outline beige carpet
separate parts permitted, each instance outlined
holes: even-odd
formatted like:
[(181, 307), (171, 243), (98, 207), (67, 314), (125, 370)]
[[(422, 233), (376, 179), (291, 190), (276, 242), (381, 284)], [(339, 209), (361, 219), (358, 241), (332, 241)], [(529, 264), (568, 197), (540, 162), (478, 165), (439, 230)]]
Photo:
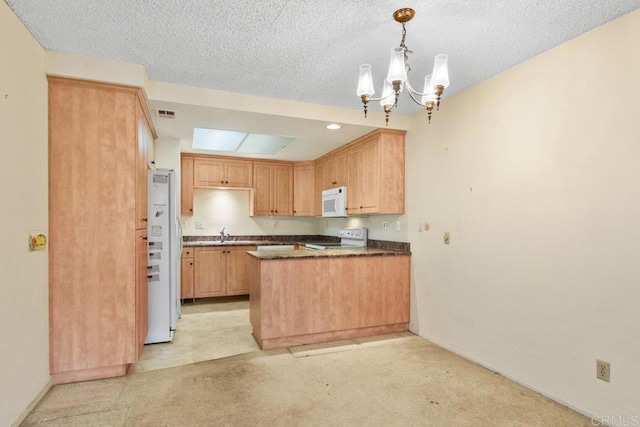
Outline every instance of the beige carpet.
[(252, 335), (252, 330), (249, 320), (249, 304), (248, 297), (215, 298), (199, 300), (195, 303), (188, 303), (182, 306), (182, 316), (177, 323), (177, 329), (172, 343), (165, 343), (146, 345), (138, 362), (130, 367), (129, 373), (143, 372), (227, 357), (260, 350)]
[(513, 382), (416, 336), (395, 334), (388, 339), (379, 338), (353, 343), (344, 343), (333, 350), (329, 346), (315, 347), (305, 358), (299, 350), (296, 357), (287, 349), (255, 352), (239, 356), (131, 375), (123, 378), (54, 386), (22, 425), (69, 426), (590, 426), (588, 419)]

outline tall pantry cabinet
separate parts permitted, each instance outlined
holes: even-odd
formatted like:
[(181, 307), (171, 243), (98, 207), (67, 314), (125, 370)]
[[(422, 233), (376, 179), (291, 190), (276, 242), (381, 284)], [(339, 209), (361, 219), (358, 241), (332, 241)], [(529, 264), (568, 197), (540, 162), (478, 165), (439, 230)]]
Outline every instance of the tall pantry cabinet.
[(137, 360), (146, 335), (147, 319), (147, 173), (155, 132), (142, 91), (138, 88), (49, 76), (49, 232), (50, 366), (53, 383), (62, 383), (125, 375), (128, 365)]

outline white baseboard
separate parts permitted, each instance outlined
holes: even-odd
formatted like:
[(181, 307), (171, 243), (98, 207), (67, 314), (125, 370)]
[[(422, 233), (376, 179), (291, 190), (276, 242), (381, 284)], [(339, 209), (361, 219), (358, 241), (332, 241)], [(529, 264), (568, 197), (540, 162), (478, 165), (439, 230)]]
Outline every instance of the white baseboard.
[[(505, 373), (482, 361), (470, 355), (449, 346), (445, 345), (430, 337), (411, 331), (417, 335), (443, 348), (456, 354), (498, 374), (525, 387), (577, 412), (591, 419), (595, 417), (594, 415), (585, 410), (567, 402), (566, 401), (540, 389), (518, 378), (507, 373)], [(604, 422), (598, 425), (606, 425)]]
[(37, 405), (50, 389), (53, 385), (51, 381), (48, 381), (44, 387), (27, 407), (18, 418), (14, 423), (12, 423), (11, 427), (19, 427), (20, 425)]

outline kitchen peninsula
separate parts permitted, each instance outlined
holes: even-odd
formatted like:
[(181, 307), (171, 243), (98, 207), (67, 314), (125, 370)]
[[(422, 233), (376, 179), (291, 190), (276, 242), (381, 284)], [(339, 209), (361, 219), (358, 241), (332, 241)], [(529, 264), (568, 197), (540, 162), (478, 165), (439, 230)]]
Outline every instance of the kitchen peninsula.
[(254, 336), (261, 347), (265, 349), (345, 339), (407, 330), (409, 319), (410, 253), (365, 247), (352, 249), (331, 249), (320, 251), (249, 251), (250, 317)]

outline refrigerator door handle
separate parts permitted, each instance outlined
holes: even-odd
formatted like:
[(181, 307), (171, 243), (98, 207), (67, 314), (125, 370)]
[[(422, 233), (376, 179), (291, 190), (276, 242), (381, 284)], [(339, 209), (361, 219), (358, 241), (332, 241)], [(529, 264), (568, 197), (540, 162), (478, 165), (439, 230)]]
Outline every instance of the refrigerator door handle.
[(181, 219), (178, 217), (176, 217), (178, 232), (179, 249), (177, 258), (180, 259), (184, 247), (183, 242), (183, 230), (181, 222)]

